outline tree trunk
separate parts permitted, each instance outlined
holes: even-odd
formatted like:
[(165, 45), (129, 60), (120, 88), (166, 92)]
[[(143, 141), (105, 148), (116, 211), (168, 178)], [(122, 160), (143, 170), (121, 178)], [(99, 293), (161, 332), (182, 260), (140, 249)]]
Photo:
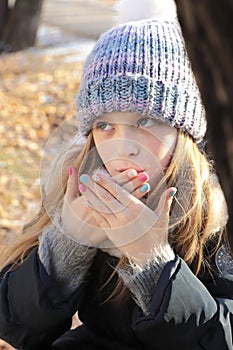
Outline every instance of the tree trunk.
[(42, 7), (42, 0), (16, 0), (15, 6), (11, 12), (1, 40), (8, 51), (12, 52), (21, 50), (34, 45)]
[(1, 38), (3, 31), (4, 27), (5, 28), (9, 15), (10, 9), (9, 11), (8, 4), (8, 0), (0, 0), (0, 38)]
[(179, 20), (181, 24), (187, 48), (202, 96), (204, 104), (206, 108), (208, 125), (207, 140), (208, 138), (208, 148), (212, 155), (215, 161), (215, 166), (227, 201), (229, 214), (229, 220), (227, 229), (228, 233), (228, 239), (233, 250), (233, 188), (232, 184), (233, 174), (233, 106), (232, 102), (233, 90), (233, 72), (232, 68), (233, 56), (233, 47), (232, 43), (233, 31), (232, 19), (233, 17), (233, 4), (232, 0), (195, 0), (176, 0)]

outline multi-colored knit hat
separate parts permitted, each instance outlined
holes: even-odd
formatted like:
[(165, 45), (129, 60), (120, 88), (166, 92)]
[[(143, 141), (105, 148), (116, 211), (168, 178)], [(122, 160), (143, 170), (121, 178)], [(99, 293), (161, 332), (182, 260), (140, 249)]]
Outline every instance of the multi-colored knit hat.
[[(188, 133), (197, 142), (202, 140), (206, 131), (206, 122), (204, 109), (185, 46), (180, 26), (175, 13), (172, 19), (154, 18), (132, 21), (118, 25), (102, 35), (87, 59), (83, 72), (77, 103), (79, 129), (82, 134), (87, 134), (92, 127), (93, 121), (105, 113), (116, 111), (122, 111), (135, 112), (155, 118)], [(155, 4), (159, 0), (134, 1), (132, 6), (136, 7), (140, 3), (145, 8), (149, 2)], [(133, 2), (129, 0), (124, 2)]]

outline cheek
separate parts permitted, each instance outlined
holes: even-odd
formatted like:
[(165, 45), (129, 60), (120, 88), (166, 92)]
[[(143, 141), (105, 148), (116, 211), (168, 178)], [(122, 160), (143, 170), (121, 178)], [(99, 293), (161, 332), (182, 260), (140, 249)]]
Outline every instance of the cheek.
[(168, 165), (170, 157), (171, 157), (170, 149), (167, 148), (162, 145), (159, 145), (161, 146), (157, 148), (157, 152), (155, 152), (155, 157), (156, 155), (157, 159), (161, 165), (161, 166), (163, 169)]
[(146, 156), (146, 154), (144, 155), (148, 160), (154, 164), (156, 163), (162, 165), (166, 162), (167, 155), (168, 151), (166, 147), (159, 142), (155, 142), (151, 143), (148, 143), (145, 147), (146, 150), (148, 150), (148, 154)]
[(109, 154), (110, 153), (106, 151), (106, 148), (104, 151), (104, 149), (100, 147), (98, 151), (98, 147), (97, 149), (99, 156), (102, 162), (101, 165), (102, 166), (104, 165), (107, 170), (109, 174), (113, 176), (114, 174), (113, 175), (113, 170), (111, 164), (111, 158)]
[(102, 143), (97, 145), (96, 144), (96, 149), (99, 155), (103, 160), (107, 160), (110, 159), (113, 153), (113, 149), (112, 149), (111, 145), (110, 145), (107, 143)]
[(101, 159), (104, 157), (104, 147), (102, 146), (103, 142), (102, 138), (98, 136), (98, 133), (94, 132), (94, 129), (93, 132), (93, 138), (96, 149)]
[(170, 161), (171, 157), (171, 149), (166, 145), (162, 144), (159, 142), (153, 142), (153, 147), (151, 143), (147, 144), (148, 153), (144, 155), (144, 159), (147, 159), (146, 164), (150, 177), (152, 186), (158, 182), (160, 178), (164, 175), (164, 172), (168, 165)]
[(105, 165), (108, 171), (111, 173), (111, 169), (110, 169), (108, 164), (111, 159), (113, 152), (112, 154), (112, 150), (111, 145), (110, 145), (105, 141), (103, 141), (98, 138), (94, 138), (95, 146), (98, 154), (100, 158), (101, 159), (103, 164), (101, 165)]
[(163, 168), (163, 169), (167, 167), (174, 152), (175, 147), (177, 138), (177, 135), (176, 130), (172, 130), (173, 132), (159, 139), (158, 137), (155, 143), (154, 141), (153, 147), (150, 146), (150, 150), (156, 158)]

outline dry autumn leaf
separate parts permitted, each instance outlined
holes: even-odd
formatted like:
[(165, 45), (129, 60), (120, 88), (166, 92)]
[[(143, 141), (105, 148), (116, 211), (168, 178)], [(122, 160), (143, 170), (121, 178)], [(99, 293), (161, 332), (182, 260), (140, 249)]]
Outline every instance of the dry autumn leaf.
[(75, 114), (75, 97), (79, 84), (82, 64), (74, 62), (70, 63), (64, 63), (63, 57), (38, 56), (28, 51), (0, 56), (0, 91), (1, 111), (0, 136), (1, 140), (0, 149), (0, 242), (19, 230), (22, 225), (32, 218), (36, 212), (40, 198), (39, 178), (39, 168), (44, 145), (52, 131), (63, 121)]

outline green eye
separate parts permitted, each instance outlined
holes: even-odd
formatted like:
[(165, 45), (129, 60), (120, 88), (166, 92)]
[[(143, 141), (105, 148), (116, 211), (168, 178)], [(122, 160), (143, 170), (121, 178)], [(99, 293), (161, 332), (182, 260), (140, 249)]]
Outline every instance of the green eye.
[(149, 127), (154, 125), (155, 124), (155, 120), (151, 118), (147, 117), (142, 117), (144, 118), (139, 119), (137, 123), (137, 127), (141, 127), (139, 126), (145, 127)]
[(112, 125), (106, 122), (98, 122), (95, 127), (104, 131), (112, 130), (113, 126), (112, 128)]

